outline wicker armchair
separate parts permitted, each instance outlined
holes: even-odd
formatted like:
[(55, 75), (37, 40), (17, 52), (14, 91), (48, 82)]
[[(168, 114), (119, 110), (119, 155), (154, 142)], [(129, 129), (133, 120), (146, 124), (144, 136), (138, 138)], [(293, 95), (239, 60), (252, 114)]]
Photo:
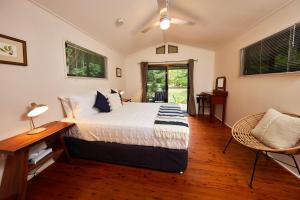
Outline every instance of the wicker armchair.
[[(254, 162), (252, 174), (249, 185), (252, 189), (252, 184), (255, 172), (257, 162), (259, 157), (262, 152), (265, 152), (267, 157), (268, 157), (268, 152), (281, 154), (285, 154), (289, 156), (293, 159), (295, 166), (291, 166), (296, 168), (297, 169), (299, 174), (300, 174), (300, 170), (296, 160), (295, 159), (294, 155), (299, 154), (300, 152), (300, 142), (299, 140), (295, 147), (290, 148), (286, 149), (276, 149), (269, 147), (265, 145), (259, 141), (252, 135), (251, 131), (258, 123), (261, 120), (265, 113), (262, 113), (258, 114), (247, 116), (241, 119), (237, 122), (236, 122), (232, 128), (232, 135), (230, 139), (226, 145), (223, 151), (224, 154), (228, 146), (231, 142), (233, 138), (241, 144), (255, 151), (256, 153), (256, 157)], [(287, 114), (294, 117), (300, 118), (300, 116), (292, 114), (286, 113)]]

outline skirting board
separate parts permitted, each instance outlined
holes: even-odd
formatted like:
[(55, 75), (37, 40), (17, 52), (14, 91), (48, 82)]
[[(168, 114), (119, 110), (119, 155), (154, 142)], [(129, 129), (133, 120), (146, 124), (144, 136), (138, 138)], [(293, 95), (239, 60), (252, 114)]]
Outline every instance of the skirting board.
[[(279, 159), (277, 160), (282, 160), (284, 162), (288, 163), (292, 165), (294, 165), (294, 163), (290, 160), (291, 158), (289, 156), (280, 154), (276, 154), (268, 153), (268, 155), (272, 158)], [(300, 179), (300, 176), (296, 169), (281, 162), (273, 159), (271, 159), (280, 165), (282, 167), (288, 171), (299, 179)], [(216, 115), (215, 114), (215, 118), (219, 120), (220, 122), (221, 120), (221, 118)], [(228, 124), (225, 122), (224, 124), (231, 129), (233, 128)], [(298, 165), (300, 165), (299, 161), (299, 157), (298, 160), (296, 157), (296, 161), (298, 162)]]

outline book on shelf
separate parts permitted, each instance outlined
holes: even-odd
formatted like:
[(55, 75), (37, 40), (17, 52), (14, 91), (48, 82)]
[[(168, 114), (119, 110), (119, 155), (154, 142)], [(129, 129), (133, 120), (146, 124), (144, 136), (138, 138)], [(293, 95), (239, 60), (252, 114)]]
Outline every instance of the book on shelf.
[(29, 157), (28, 161), (30, 165), (31, 164), (37, 164), (37, 163), (48, 155), (52, 153), (53, 152), (52, 148), (46, 148), (48, 149), (43, 149), (38, 152), (30, 154)]
[(55, 162), (53, 159), (51, 159), (49, 160), (42, 165), (37, 169), (32, 170), (28, 173), (27, 178), (27, 180), (29, 180), (33, 178), (33, 177), (37, 175), (45, 169), (51, 165)]

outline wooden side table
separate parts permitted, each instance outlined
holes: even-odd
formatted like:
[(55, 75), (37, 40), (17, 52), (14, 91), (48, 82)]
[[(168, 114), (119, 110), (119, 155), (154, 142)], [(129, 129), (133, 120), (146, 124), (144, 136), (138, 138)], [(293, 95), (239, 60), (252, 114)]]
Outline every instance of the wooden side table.
[[(202, 115), (204, 116), (204, 105), (206, 101), (209, 105), (210, 111), (210, 120), (211, 122), (214, 117), (215, 113), (215, 105), (221, 105), (223, 106), (222, 115), (222, 123), (226, 122), (225, 121), (226, 109), (226, 104), (228, 93), (227, 91), (218, 91), (214, 90), (214, 92), (203, 92), (199, 94), (196, 96), (198, 104), (198, 113), (200, 116), (200, 107), (202, 107)], [(202, 106), (201, 105), (202, 103)]]
[[(66, 147), (64, 143), (63, 136), (61, 136), (61, 131), (74, 125), (73, 123), (55, 121), (42, 126), (46, 128), (45, 131), (32, 135), (28, 135), (28, 132), (23, 133), (7, 139), (0, 141), (0, 153), (6, 154), (7, 156), (1, 184), (0, 189), (0, 199), (26, 199), (27, 180), (28, 172), (33, 169), (37, 168), (43, 164), (51, 159), (55, 160), (59, 158), (61, 154), (64, 154), (67, 161), (70, 161), (70, 157)], [(28, 156), (29, 148), (34, 145), (44, 141), (48, 143), (49, 147), (52, 147), (53, 151), (49, 156), (47, 156), (36, 164), (34, 165), (29, 165), (28, 160)]]

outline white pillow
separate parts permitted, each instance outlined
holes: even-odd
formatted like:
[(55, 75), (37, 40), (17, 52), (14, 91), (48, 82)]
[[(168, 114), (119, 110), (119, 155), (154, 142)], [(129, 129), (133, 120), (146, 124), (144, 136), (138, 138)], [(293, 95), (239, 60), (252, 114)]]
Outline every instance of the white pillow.
[(92, 114), (96, 114), (99, 112), (94, 107), (96, 97), (96, 93), (90, 93), (92, 94), (88, 94), (80, 96), (75, 96), (69, 97), (71, 106), (73, 113), (74, 118), (79, 118), (80, 116)]
[(300, 138), (300, 118), (292, 117), (281, 113), (271, 108), (266, 113), (262, 119), (259, 122), (256, 127), (252, 130), (252, 134), (260, 141), (266, 145), (273, 148), (282, 149), (288, 148), (292, 147), (296, 145)]
[(58, 97), (59, 101), (60, 100), (63, 107), (64, 113), (65, 113), (65, 117), (69, 118), (73, 118), (73, 116), (74, 118), (72, 109), (69, 98), (63, 97)]
[(117, 109), (121, 107), (122, 107), (122, 102), (120, 98), (120, 95), (117, 93), (111, 93), (113, 94), (108, 94), (106, 95), (108, 99), (109, 104), (112, 111)]

